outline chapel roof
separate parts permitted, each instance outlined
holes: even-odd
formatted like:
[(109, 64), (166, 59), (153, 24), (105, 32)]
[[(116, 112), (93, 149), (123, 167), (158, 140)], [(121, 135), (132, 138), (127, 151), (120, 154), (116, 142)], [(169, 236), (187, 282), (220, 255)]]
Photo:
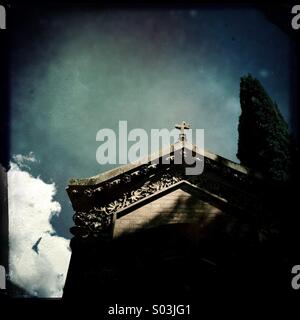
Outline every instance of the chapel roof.
[[(161, 149), (158, 151), (144, 157), (133, 163), (126, 164), (110, 170), (103, 172), (91, 177), (85, 178), (76, 179), (74, 178), (69, 180), (69, 186), (85, 186), (98, 185), (122, 175), (127, 174), (133, 171), (138, 169), (142, 166), (150, 163), (158, 159), (165, 157), (183, 149), (191, 151), (199, 155), (203, 155), (204, 159), (208, 159), (221, 165), (243, 174), (249, 174), (250, 170), (246, 167), (242, 165), (227, 159), (214, 153), (204, 149), (200, 149), (197, 145), (187, 142), (183, 143), (180, 140), (176, 143)], [(258, 177), (259, 177), (259, 174), (254, 174)]]

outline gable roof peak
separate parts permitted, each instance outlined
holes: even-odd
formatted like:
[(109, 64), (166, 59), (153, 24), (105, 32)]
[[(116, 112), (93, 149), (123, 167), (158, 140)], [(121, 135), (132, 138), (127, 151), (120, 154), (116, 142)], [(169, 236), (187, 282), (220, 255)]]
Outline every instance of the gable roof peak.
[(160, 149), (160, 150), (139, 159), (135, 162), (120, 166), (116, 168), (104, 172), (88, 178), (78, 179), (71, 179), (69, 182), (69, 186), (74, 186), (79, 185), (84, 186), (93, 185), (97, 185), (111, 179), (115, 178), (120, 175), (123, 175), (130, 172), (135, 170), (146, 164), (154, 163), (161, 158), (166, 157), (182, 150), (188, 150), (205, 158), (223, 165), (228, 167), (241, 173), (248, 174), (249, 170), (245, 167), (241, 165), (204, 149), (199, 148), (198, 146), (189, 142), (185, 140), (180, 140), (175, 143)]

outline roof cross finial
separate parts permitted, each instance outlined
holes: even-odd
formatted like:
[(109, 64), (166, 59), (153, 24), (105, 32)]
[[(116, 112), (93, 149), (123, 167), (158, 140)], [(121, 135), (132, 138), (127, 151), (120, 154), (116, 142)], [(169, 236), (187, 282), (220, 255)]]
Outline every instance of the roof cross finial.
[(189, 124), (184, 121), (183, 120), (181, 124), (176, 124), (175, 127), (176, 129), (180, 129), (179, 140), (180, 141), (184, 142), (185, 140), (186, 142), (186, 134), (184, 132), (185, 129), (189, 129), (192, 127)]

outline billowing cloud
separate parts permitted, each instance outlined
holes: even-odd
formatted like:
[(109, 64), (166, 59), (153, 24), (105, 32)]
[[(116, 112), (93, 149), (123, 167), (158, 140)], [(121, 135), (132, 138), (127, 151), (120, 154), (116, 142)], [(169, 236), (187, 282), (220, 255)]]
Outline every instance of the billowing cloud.
[(18, 154), (13, 156), (13, 160), (18, 164), (18, 166), (22, 167), (22, 166), (26, 165), (25, 162), (37, 162), (37, 159), (35, 157), (33, 152), (31, 150), (28, 155), (24, 155)]
[(26, 162), (36, 162), (33, 152), (28, 155), (17, 155), (13, 157), (14, 160), (8, 173), (9, 228), (10, 260), (10, 277), (13, 282), (24, 289), (30, 294), (41, 297), (61, 297), (70, 258), (69, 241), (64, 238), (56, 236), (49, 219), (54, 215), (59, 215), (61, 208), (60, 204), (53, 199), (56, 193), (55, 183), (48, 184), (38, 177), (33, 177), (27, 170)]

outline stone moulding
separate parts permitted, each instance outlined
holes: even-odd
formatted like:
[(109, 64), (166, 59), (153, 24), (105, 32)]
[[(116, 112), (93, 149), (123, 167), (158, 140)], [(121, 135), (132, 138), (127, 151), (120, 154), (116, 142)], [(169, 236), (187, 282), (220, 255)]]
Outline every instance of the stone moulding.
[[(186, 164), (177, 165), (173, 163), (175, 152), (182, 149), (173, 147), (173, 154), (169, 155), (170, 164), (143, 162), (138, 165), (127, 165), (89, 179), (71, 180), (67, 190), (75, 212), (73, 218), (75, 225), (70, 231), (76, 236), (84, 238), (91, 236), (95, 237), (110, 232), (117, 213), (169, 188), (183, 181), (225, 200), (232, 208), (251, 213), (260, 211), (259, 196), (261, 189), (260, 179), (256, 175), (249, 173), (248, 169), (216, 155), (205, 152), (204, 157), (204, 172), (197, 176), (185, 176)], [(196, 147), (192, 145), (191, 150), (196, 153)], [(161, 157), (167, 156), (160, 152)]]

